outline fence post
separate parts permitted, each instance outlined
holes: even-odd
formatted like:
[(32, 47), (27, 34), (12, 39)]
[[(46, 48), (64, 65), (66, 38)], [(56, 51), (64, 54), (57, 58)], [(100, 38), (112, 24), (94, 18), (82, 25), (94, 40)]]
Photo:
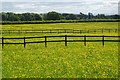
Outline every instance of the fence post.
[(65, 32), (66, 34), (66, 30), (65, 28)]
[(110, 30), (109, 28), (109, 32), (110, 34)]
[[(8, 31), (10, 35), (10, 30), (8, 30)], [(11, 30), (11, 32), (12, 32), (12, 31)]]
[(45, 35), (45, 47), (47, 47), (47, 37)]
[(50, 32), (51, 34), (51, 30), (50, 28)]
[(96, 32), (96, 30), (93, 31)]
[(2, 36), (2, 49), (4, 46), (4, 38)]
[(26, 47), (25, 36), (24, 38), (24, 49)]
[(22, 28), (21, 26), (21, 30), (22, 32)]
[(58, 35), (59, 33), (59, 28), (58, 30)]
[(84, 35), (84, 44), (86, 47), (86, 35)]
[(102, 37), (102, 42), (104, 47), (104, 34)]
[(117, 29), (113, 30), (116, 32), (117, 32)]
[(20, 34), (20, 30), (18, 30), (18, 34)]
[(103, 34), (103, 30), (102, 28), (102, 32)]
[(86, 32), (89, 33), (89, 30)]
[(82, 33), (80, 29), (80, 35)]
[(67, 46), (67, 35), (65, 35), (65, 46)]

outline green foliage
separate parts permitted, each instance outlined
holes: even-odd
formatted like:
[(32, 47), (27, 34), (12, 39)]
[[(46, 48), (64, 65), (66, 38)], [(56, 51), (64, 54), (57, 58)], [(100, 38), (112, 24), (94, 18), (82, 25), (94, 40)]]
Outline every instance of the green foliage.
[(2, 12), (1, 14), (2, 16), (2, 20), (5, 21), (32, 21), (36, 20), (34, 21), (38, 20), (42, 20), (42, 18), (40, 14), (30, 13), (16, 14), (11, 12), (7, 12), (7, 13)]
[(66, 16), (66, 20), (76, 20), (77, 19), (76, 15), (72, 14), (68, 14), (70, 15)]
[(31, 13), (23, 13), (19, 14), (10, 12), (5, 13), (5, 12), (0, 13), (1, 16), (3, 21), (36, 21), (40, 20), (38, 21), (45, 20), (81, 20), (96, 19), (120, 19), (120, 15), (114, 14), (116, 15), (110, 15), (100, 14), (94, 15), (91, 13), (85, 14), (80, 12), (80, 14), (76, 14), (64, 13), (60, 13), (53, 11), (51, 12), (41, 14)]
[(46, 15), (46, 20), (60, 20), (60, 14), (56, 12), (52, 11), (53, 12), (48, 12)]
[(20, 19), (17, 15), (17, 14), (10, 12), (6, 13), (2, 13), (2, 20), (5, 21), (19, 21)]
[(27, 13), (23, 13), (21, 16), (21, 21), (31, 21), (38, 20), (42, 20), (42, 18), (39, 14)]

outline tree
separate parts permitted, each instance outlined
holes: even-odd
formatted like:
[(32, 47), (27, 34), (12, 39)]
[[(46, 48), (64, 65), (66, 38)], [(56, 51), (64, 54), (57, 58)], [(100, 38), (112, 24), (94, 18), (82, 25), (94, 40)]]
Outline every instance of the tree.
[(42, 16), (41, 18), (40, 14), (30, 13), (24, 13), (22, 14), (18, 14), (22, 22), (23, 21), (31, 21), (38, 20), (42, 20)]
[(34, 20), (33, 14), (29, 13), (23, 13), (21, 16), (21, 20), (24, 21), (30, 21)]
[(34, 20), (42, 20), (42, 19), (41, 15), (37, 14), (34, 14)]
[(1, 18), (4, 22), (5, 21), (7, 20), (6, 17), (6, 13), (2, 12), (1, 14), (0, 12)]
[(114, 14), (116, 15), (112, 15), (112, 18), (115, 19), (120, 19), (120, 15)]
[(96, 17), (98, 19), (105, 19), (107, 17), (103, 14), (97, 14)]
[(60, 14), (56, 12), (52, 11), (53, 12), (48, 12), (45, 17), (46, 20), (60, 20)]
[(18, 16), (14, 13), (10, 12), (6, 13), (2, 13), (2, 19), (8, 21), (16, 21), (20, 20)]
[(94, 15), (92, 13), (84, 14), (80, 12), (80, 14), (75, 14), (63, 13), (61, 14), (53, 11), (51, 12), (46, 13), (48, 14), (44, 14), (30, 13), (20, 13), (20, 14), (9, 12), (1, 12), (0, 15), (0, 19), (2, 19), (2, 21), (35, 21), (38, 20), (36, 21), (41, 20), (73, 20), (88, 19), (120, 19), (120, 15), (117, 14), (111, 15), (100, 14)]
[(89, 12), (88, 15), (88, 19), (92, 19), (93, 18), (93, 14)]
[(73, 20), (77, 19), (76, 15), (72, 14), (70, 14), (66, 16), (66, 19), (69, 20)]
[(61, 13), (62, 19), (66, 20), (66, 17), (70, 14), (66, 13), (62, 13), (62, 15)]
[(88, 16), (80, 12), (79, 16), (81, 20), (82, 19), (87, 19)]

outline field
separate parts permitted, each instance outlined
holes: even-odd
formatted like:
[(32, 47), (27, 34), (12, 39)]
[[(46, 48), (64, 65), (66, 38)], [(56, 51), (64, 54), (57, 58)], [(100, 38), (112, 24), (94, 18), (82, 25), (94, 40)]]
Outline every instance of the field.
[[(93, 43), (95, 42), (88, 42), (86, 46), (84, 46), (84, 43), (80, 42), (68, 42), (68, 46), (64, 46), (64, 43), (56, 42), (58, 43), (48, 43), (48, 47), (45, 47), (43, 43), (37, 44), (27, 44), (25, 49), (22, 44), (16, 45), (9, 45), (5, 44), (3, 49), (1, 50), (3, 51), (2, 56), (2, 62), (3, 70), (2, 74), (3, 78), (117, 78), (118, 76), (118, 42), (114, 43), (108, 42), (105, 43), (105, 46), (101, 45), (103, 44), (99, 42)], [(118, 23), (116, 22), (90, 22), (85, 23), (67, 23), (47, 24), (25, 24), (3, 25), (2, 28), (4, 30), (21, 30), (19, 31), (25, 30), (29, 30), (50, 29), (74, 29), (78, 30), (83, 29), (81, 30), (100, 29), (118, 29)], [(33, 34), (25, 33), (19, 33), (21, 34), (15, 33), (5, 33), (1, 35), (4, 37), (22, 37), (27, 36), (25, 37), (31, 36), (35, 36), (62, 35), (107, 35), (112, 36), (112, 35), (116, 36), (119, 34), (116, 32), (103, 32), (105, 33), (98, 32), (100, 33), (94, 32), (96, 33), (86, 33), (82, 34), (72, 33), (59, 33), (61, 34), (53, 33), (31, 33)], [(22, 40), (14, 41), (16, 40), (6, 40), (6, 42), (22, 42)], [(38, 39), (34, 39), (31, 41), (36, 40), (40, 40)], [(58, 39), (62, 39), (60, 38), (55, 38)], [(78, 39), (80, 38), (75, 38)], [(95, 38), (90, 38), (93, 39)]]

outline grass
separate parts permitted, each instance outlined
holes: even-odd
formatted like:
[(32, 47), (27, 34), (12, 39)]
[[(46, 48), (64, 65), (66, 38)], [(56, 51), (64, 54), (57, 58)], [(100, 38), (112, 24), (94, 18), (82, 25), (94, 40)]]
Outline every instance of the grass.
[[(25, 49), (24, 50), (23, 45), (16, 45), (18, 46), (13, 45), (9, 45), (4, 47), (3, 52), (3, 77), (12, 78), (16, 77), (18, 78), (22, 77), (22, 78), (26, 77), (27, 78), (38, 78), (36, 77), (43, 78), (51, 77), (54, 78), (82, 78), (96, 78), (94, 77), (101, 78), (113, 78), (117, 77), (118, 73), (118, 58), (117, 60), (118, 54), (118, 50), (117, 43), (112, 44), (110, 43), (105, 43), (105, 44), (104, 48), (101, 43), (87, 43), (87, 44), (86, 48), (83, 44), (84, 43), (68, 43), (68, 46), (66, 47), (65, 48), (64, 43), (48, 43), (48, 47), (46, 48), (45, 49), (44, 44), (33, 44), (27, 45)], [(74, 45), (74, 49), (73, 47)]]
[[(44, 43), (36, 44), (27, 44), (25, 49), (22, 45), (5, 45), (3, 49), (2, 57), (3, 63), (2, 61), (3, 71), (3, 78), (117, 78), (118, 76), (118, 43), (116, 43), (106, 42), (104, 47), (103, 48), (102, 43), (98, 42), (94, 43), (89, 41), (85, 47), (83, 42), (75, 42), (77, 43), (72, 42), (68, 42), (68, 46), (64, 46), (64, 43), (60, 42), (62, 43), (48, 43), (47, 47), (44, 46)], [(69, 28), (82, 29), (86, 29), (113, 28), (117, 28), (117, 24), (116, 22), (110, 23), (75, 23), (67, 24), (69, 23), (63, 24), (34, 24), (14, 25), (3, 25), (3, 29), (5, 30), (12, 29), (16, 30), (21, 28), (22, 25), (22, 30), (25, 29), (32, 29), (31, 26), (35, 29), (46, 28), (44, 29), (59, 28)], [(61, 34), (14, 34), (3, 34), (4, 37), (15, 37), (32, 36), (36, 36), (55, 35), (65, 35), (67, 33), (63, 33)], [(87, 32), (86, 35), (118, 35), (117, 33), (101, 33), (89, 34)], [(67, 35), (85, 35), (86, 34), (68, 34), (68, 32)], [(19, 26), (17, 27), (12, 27), (12, 28), (9, 26)], [(6, 40), (11, 42), (14, 40)], [(37, 40), (39, 39), (35, 39), (33, 40)]]
[(83, 22), (81, 23), (64, 23), (50, 24), (22, 24), (14, 25), (16, 24), (12, 25), (3, 25), (2, 29), (5, 30), (32, 30), (47, 29), (84, 29), (82, 30), (91, 29), (105, 29), (103, 28), (108, 29), (110, 29), (108, 28), (113, 29), (111, 28), (116, 29), (118, 28), (118, 22), (86, 22), (88, 23)]

